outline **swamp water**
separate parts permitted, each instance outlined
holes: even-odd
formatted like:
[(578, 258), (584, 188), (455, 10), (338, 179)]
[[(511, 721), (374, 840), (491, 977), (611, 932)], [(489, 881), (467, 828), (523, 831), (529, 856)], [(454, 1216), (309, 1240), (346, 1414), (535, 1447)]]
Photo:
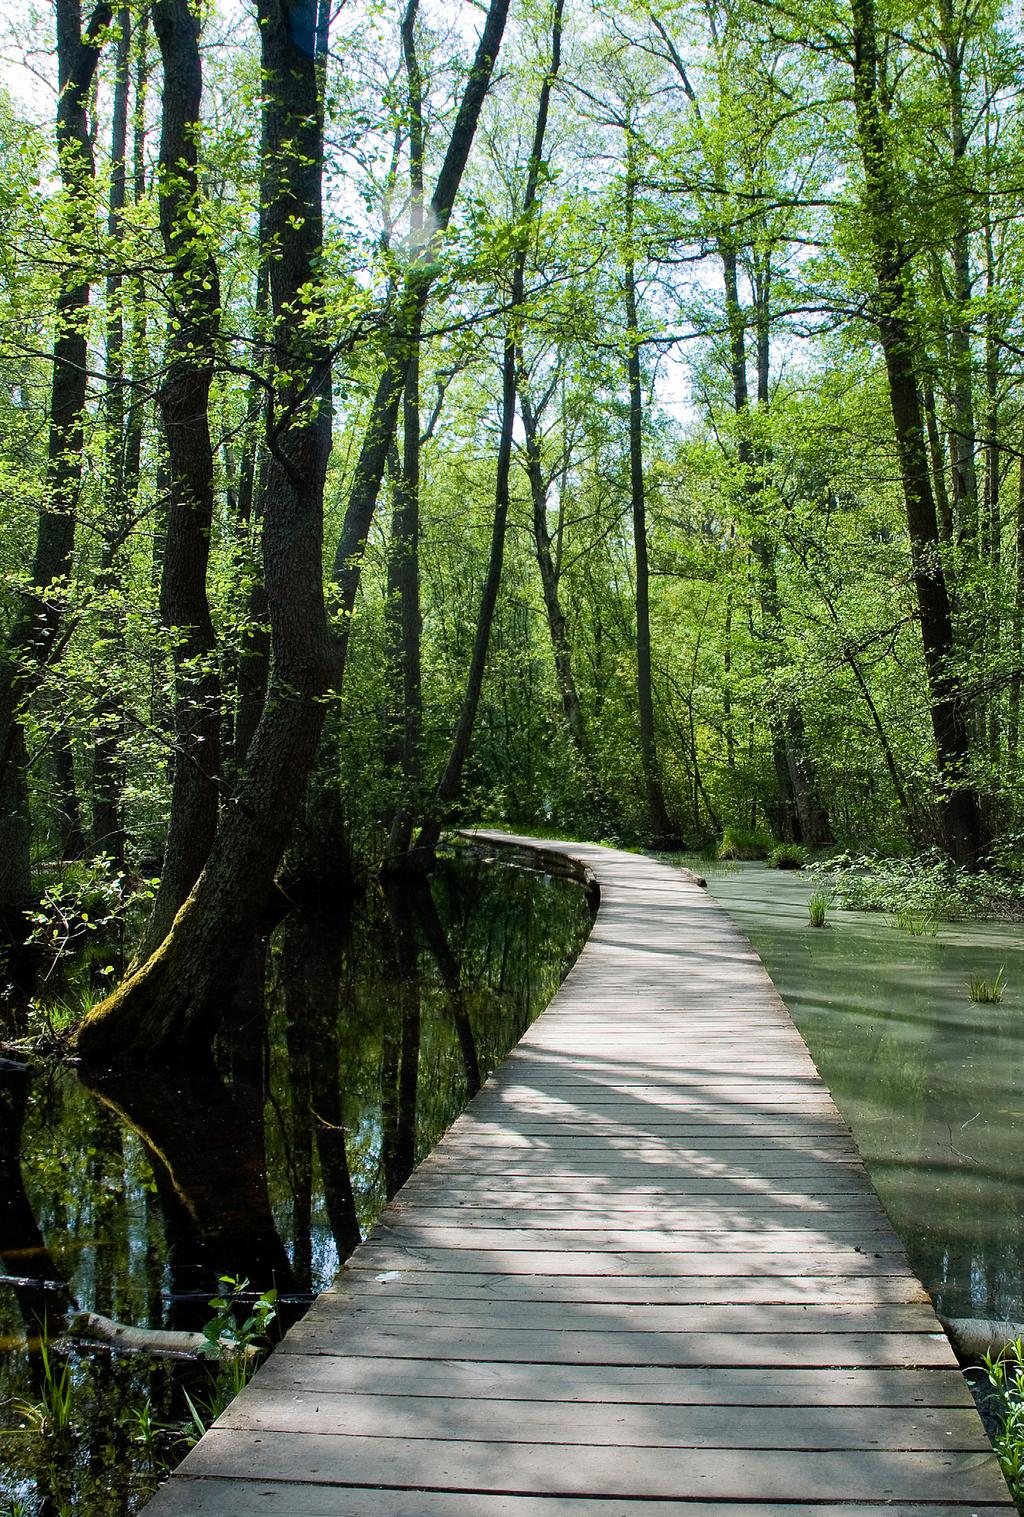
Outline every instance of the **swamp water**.
[[(884, 914), (829, 909), (827, 927), (811, 928), (806, 903), (814, 886), (807, 876), (754, 865), (702, 865), (712, 895), (729, 911), (762, 958), (857, 1141), (876, 1189), (940, 1315), (1024, 1321), (1024, 934), (1020, 926), (993, 922), (937, 923), (937, 935), (914, 936), (890, 925)], [(972, 1004), (967, 984), (978, 975), (991, 982), (1001, 966), (1005, 972), (1004, 1000), (997, 1004)]]
[[(461, 857), (443, 862), (431, 881), (391, 887), (352, 909), (295, 911), (269, 938), (218, 1048), (216, 1072), (169, 1078), (135, 1076), (86, 1082), (65, 1069), (37, 1067), (29, 1078), (0, 1068), (0, 1517), (112, 1517), (137, 1510), (167, 1467), (186, 1452), (181, 1428), (192, 1418), (186, 1392), (202, 1418), (214, 1384), (206, 1366), (86, 1348), (51, 1354), (49, 1366), (27, 1347), (44, 1322), (53, 1337), (70, 1314), (89, 1310), (141, 1328), (202, 1329), (222, 1275), (280, 1292), (280, 1324), (296, 1320), (314, 1293), (326, 1286), (385, 1204), (551, 997), (586, 940), (592, 916), (579, 886), (522, 869)], [(44, 1433), (20, 1427), (43, 1402), (59, 1403), (67, 1393), (69, 1426)]]

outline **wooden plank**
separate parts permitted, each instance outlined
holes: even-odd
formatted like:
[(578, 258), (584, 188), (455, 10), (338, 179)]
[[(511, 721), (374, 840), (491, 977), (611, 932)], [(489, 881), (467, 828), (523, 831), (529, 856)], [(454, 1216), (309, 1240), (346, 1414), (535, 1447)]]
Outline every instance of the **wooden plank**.
[[(358, 1488), (279, 1481), (262, 1482), (239, 1479), (190, 1479), (182, 1474), (155, 1496), (146, 1510), (156, 1517), (187, 1511), (193, 1517), (252, 1517), (253, 1513), (277, 1517), (619, 1517), (635, 1513), (637, 1517), (680, 1517), (679, 1503), (658, 1501), (492, 1494), (484, 1492), (401, 1490), (392, 1487)], [(965, 1517), (964, 1506), (901, 1502), (882, 1505), (862, 1505), (710, 1502), (687, 1502), (686, 1517)], [(1006, 1507), (971, 1505), (969, 1517), (1005, 1517)], [(184, 1493), (177, 1492), (179, 1482), (186, 1487)]]
[[(694, 1233), (709, 1238), (728, 1235), (732, 1228), (745, 1234), (760, 1233), (775, 1235), (794, 1232), (795, 1213), (777, 1209), (754, 1215), (744, 1208), (721, 1209), (710, 1215), (656, 1206), (643, 1208), (619, 1206), (571, 1207), (563, 1201), (557, 1210), (544, 1206), (485, 1207), (463, 1203), (430, 1211), (431, 1223), (448, 1230), (465, 1226), (470, 1229), (552, 1230), (570, 1232), (608, 1231), (609, 1211), (613, 1209), (618, 1231), (634, 1230), (649, 1234), (661, 1230), (676, 1238), (681, 1233)], [(831, 1240), (894, 1237), (890, 1224), (880, 1211), (864, 1209), (858, 1212), (806, 1212), (800, 1232), (814, 1231)], [(395, 1217), (414, 1229), (426, 1210), (425, 1206), (395, 1208)]]
[(617, 1450), (588, 1445), (585, 1457), (567, 1457), (565, 1447), (549, 1444), (390, 1438), (385, 1453), (380, 1439), (312, 1434), (269, 1437), (215, 1425), (188, 1455), (183, 1468), (189, 1475), (214, 1474), (228, 1462), (258, 1480), (318, 1477), (324, 1483), (374, 1485), (386, 1470), (391, 1485), (432, 1489), (584, 1495), (657, 1497), (679, 1501), (696, 1495), (708, 1500), (834, 1500), (838, 1491), (848, 1500), (882, 1502), (895, 1499), (998, 1502), (1006, 1488), (992, 1452), (837, 1451), (733, 1450), (725, 1459), (720, 1449), (645, 1448), (632, 1460)]
[(371, 1394), (384, 1398), (406, 1394), (474, 1399), (511, 1399), (522, 1402), (570, 1401), (686, 1407), (692, 1405), (770, 1407), (973, 1407), (973, 1399), (962, 1377), (944, 1369), (758, 1368), (643, 1366), (604, 1366), (598, 1376), (587, 1366), (463, 1360), (420, 1360), (397, 1356), (383, 1360), (359, 1353), (357, 1341), (346, 1355), (275, 1353), (259, 1373), (254, 1385), (327, 1393)]
[(904, 1270), (892, 1275), (842, 1276), (799, 1275), (699, 1276), (584, 1276), (484, 1273), (473, 1275), (440, 1269), (374, 1271), (357, 1267), (344, 1270), (335, 1286), (321, 1297), (326, 1311), (335, 1295), (354, 1300), (383, 1294), (392, 1298), (427, 1301), (438, 1296), (467, 1301), (548, 1301), (589, 1303), (712, 1304), (881, 1305), (930, 1300), (918, 1282)]
[[(673, 1253), (700, 1252), (737, 1253), (747, 1257), (766, 1254), (851, 1251), (850, 1237), (838, 1239), (814, 1227), (756, 1231), (702, 1229), (697, 1232), (646, 1231), (602, 1226), (578, 1231), (554, 1228), (549, 1224), (533, 1227), (488, 1227), (465, 1218), (460, 1226), (433, 1226), (430, 1222), (418, 1223), (409, 1215), (374, 1229), (367, 1241), (391, 1246), (454, 1250), (544, 1250)], [(903, 1253), (890, 1227), (879, 1243), (868, 1229), (864, 1241), (875, 1252)]]
[[(414, 1322), (434, 1326), (487, 1327), (493, 1330), (558, 1329), (566, 1334), (583, 1330), (593, 1332), (742, 1334), (751, 1330), (750, 1303), (715, 1304), (584, 1302), (531, 1302), (484, 1299), (401, 1297), (393, 1293), (334, 1295), (325, 1304), (345, 1326), (345, 1331), (360, 1330), (369, 1323), (404, 1325)], [(922, 1302), (864, 1306), (848, 1303), (808, 1304), (765, 1304), (757, 1314), (757, 1333), (815, 1333), (830, 1336), (848, 1334), (934, 1332), (934, 1314), (929, 1304)]]
[(749, 1253), (673, 1251), (590, 1250), (480, 1249), (434, 1248), (424, 1245), (390, 1247), (370, 1242), (347, 1262), (350, 1270), (438, 1269), (471, 1274), (543, 1274), (615, 1276), (645, 1274), (652, 1278), (697, 1275), (701, 1276), (762, 1277), (804, 1274), (824, 1277), (893, 1274), (901, 1274), (908, 1268), (902, 1252), (865, 1252), (835, 1247), (831, 1251), (778, 1253), (761, 1251), (756, 1258)]
[(221, 1426), (242, 1431), (291, 1434), (310, 1433), (367, 1437), (553, 1443), (619, 1447), (681, 1447), (731, 1449), (850, 1449), (991, 1451), (974, 1409), (920, 1408), (909, 1414), (906, 1408), (852, 1407), (730, 1407), (726, 1418), (719, 1406), (690, 1406), (683, 1421), (678, 1406), (510, 1400), (466, 1401), (449, 1397), (395, 1396), (364, 1395), (260, 1386), (246, 1388), (223, 1417)]
[(289, 1517), (644, 1517), (894, 1517), (991, 1517), (1014, 1509), (949, 1346), (866, 1177), (856, 1146), (756, 955), (718, 907), (669, 868), (642, 857), (575, 847), (602, 881), (602, 906), (590, 941), (549, 1008), (410, 1179), (371, 1236), (151, 1505), (155, 1517), (238, 1517), (263, 1511)]
[[(357, 1339), (360, 1353), (367, 1357), (436, 1359), (448, 1356), (469, 1360), (554, 1364), (770, 1367), (948, 1367), (956, 1372), (956, 1360), (944, 1333), (763, 1333), (752, 1331), (739, 1338), (714, 1333), (600, 1332), (445, 1326), (435, 1327), (412, 1321), (385, 1326), (359, 1321)], [(300, 1322), (281, 1346), (281, 1353), (347, 1353), (353, 1342), (352, 1321), (319, 1316), (312, 1322)]]

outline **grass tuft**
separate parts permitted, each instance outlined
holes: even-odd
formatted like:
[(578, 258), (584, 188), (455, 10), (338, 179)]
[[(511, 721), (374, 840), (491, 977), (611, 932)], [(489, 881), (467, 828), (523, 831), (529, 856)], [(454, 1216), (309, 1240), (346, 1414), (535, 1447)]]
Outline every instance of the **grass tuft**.
[(968, 983), (969, 999), (974, 1003), (1000, 1003), (1003, 999), (1003, 994), (1005, 987), (1005, 966), (1001, 966), (991, 982), (982, 976), (973, 977)]

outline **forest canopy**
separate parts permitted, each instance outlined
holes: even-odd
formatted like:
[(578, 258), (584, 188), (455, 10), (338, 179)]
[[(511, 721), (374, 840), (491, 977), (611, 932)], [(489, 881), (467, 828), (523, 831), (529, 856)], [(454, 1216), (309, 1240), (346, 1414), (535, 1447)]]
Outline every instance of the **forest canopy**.
[(176, 1057), (207, 1044), (277, 878), (318, 875), (343, 883), (384, 868), (424, 868), (451, 822), (486, 821), (647, 846), (704, 846), (730, 828), (812, 847), (938, 848), (959, 866), (1010, 865), (1020, 856), (1024, 497), (1022, 49), (1018, 17), (996, 0), (578, 0), (190, 3), (55, 5), (16, 8), (3, 23), (7, 83), (0, 95), (0, 465), (4, 491), (0, 689), (0, 912), (14, 952), (55, 869), (76, 858), (121, 881), (158, 881), (130, 974), (82, 1025), (84, 1057)]

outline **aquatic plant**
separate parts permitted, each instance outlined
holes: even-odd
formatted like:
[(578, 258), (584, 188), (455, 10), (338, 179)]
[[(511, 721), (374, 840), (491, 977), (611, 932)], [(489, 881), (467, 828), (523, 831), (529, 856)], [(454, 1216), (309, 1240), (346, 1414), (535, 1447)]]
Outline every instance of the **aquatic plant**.
[(831, 898), (825, 891), (815, 891), (810, 896), (807, 903), (810, 925), (817, 928), (827, 926), (827, 914), (828, 908), (831, 903)]
[[(203, 1357), (224, 1362), (230, 1368), (244, 1367), (247, 1360), (253, 1360), (258, 1351), (269, 1346), (268, 1332), (277, 1316), (277, 1290), (265, 1291), (253, 1301), (245, 1299), (250, 1285), (250, 1280), (221, 1275), (219, 1282), (223, 1289), (222, 1294), (212, 1299), (209, 1304), (214, 1315), (201, 1329), (207, 1345), (200, 1351)], [(249, 1312), (240, 1322), (238, 1312), (247, 1307)], [(251, 1375), (251, 1369), (240, 1382), (239, 1389)], [(225, 1356), (225, 1345), (232, 1350)]]
[[(254, 1300), (246, 1299), (250, 1281), (221, 1275), (222, 1293), (208, 1303), (215, 1315), (201, 1328), (207, 1345), (199, 1352), (204, 1359), (217, 1361), (216, 1372), (207, 1394), (193, 1396), (183, 1390), (190, 1417), (182, 1434), (188, 1444), (194, 1444), (251, 1379), (269, 1342), (269, 1330), (277, 1316), (277, 1291), (268, 1289)], [(246, 1308), (248, 1313), (239, 1321), (239, 1311)]]
[(1012, 1496), (1019, 1506), (1024, 1500), (1024, 1341), (1018, 1337), (995, 1356), (984, 1354), (982, 1361), (988, 1380), (987, 1408), (993, 1416), (996, 1426), (993, 1446)]
[(889, 920), (889, 925), (895, 929), (905, 931), (913, 936), (936, 935), (938, 930), (935, 916), (926, 908), (911, 906), (898, 907)]
[(39, 1343), (42, 1384), (40, 1399), (31, 1402), (23, 1399), (14, 1400), (13, 1406), (17, 1415), (21, 1416), (30, 1430), (45, 1436), (56, 1436), (68, 1430), (71, 1425), (75, 1394), (71, 1363), (67, 1359), (56, 1362), (51, 1353), (48, 1334), (44, 1331)]
[(769, 867), (781, 870), (800, 870), (807, 864), (809, 857), (808, 849), (799, 843), (782, 843), (773, 848), (767, 856), (767, 863)]
[(969, 997), (973, 1003), (998, 1003), (1002, 1001), (1005, 987), (1005, 966), (1001, 966), (994, 978), (990, 981), (981, 976), (972, 977), (968, 983)]

